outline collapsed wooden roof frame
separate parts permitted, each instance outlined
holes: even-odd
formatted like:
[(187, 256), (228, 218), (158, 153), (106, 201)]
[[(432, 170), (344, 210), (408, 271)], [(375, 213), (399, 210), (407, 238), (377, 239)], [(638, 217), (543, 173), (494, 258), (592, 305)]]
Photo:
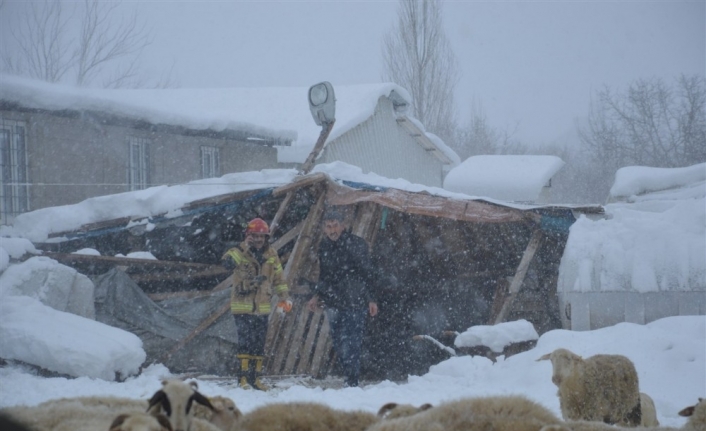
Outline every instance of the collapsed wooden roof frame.
[[(305, 188), (309, 188), (315, 198), (304, 220), (283, 234), (271, 244), (277, 251), (294, 240), (293, 250), (285, 259), (285, 275), (294, 293), (301, 293), (302, 289), (296, 285), (305, 268), (309, 268), (313, 262), (312, 246), (319, 237), (319, 228), (325, 207), (330, 205), (353, 206), (361, 207), (351, 225), (352, 232), (373, 243), (380, 223), (383, 207), (405, 213), (446, 219), (479, 223), (521, 223), (531, 227), (532, 232), (509, 288), (502, 296), (502, 306), (495, 310), (490, 322), (497, 324), (505, 320), (520, 289), (530, 264), (542, 241), (541, 215), (537, 212), (475, 199), (461, 200), (432, 195), (425, 192), (413, 192), (333, 179), (322, 172), (301, 176), (292, 182), (271, 190), (273, 198), (283, 197), (280, 206), (271, 223), (272, 234), (276, 232), (295, 194)], [(301, 299), (295, 306), (294, 311), (284, 316), (273, 314), (266, 341), (267, 369), (274, 374), (306, 374), (320, 377), (326, 375), (331, 365), (331, 342), (327, 323), (322, 312), (310, 313)], [(51, 254), (66, 263), (85, 264), (89, 261), (99, 261), (116, 265), (160, 266), (165, 272), (171, 270), (195, 274), (222, 274), (223, 270), (215, 266), (178, 262), (143, 261), (133, 259)], [(188, 211), (207, 211), (209, 207), (227, 205), (242, 199), (260, 195), (257, 190), (218, 196), (189, 204)], [(188, 335), (163, 356), (164, 361), (182, 348), (229, 310), (229, 304), (225, 304), (203, 321)], [(229, 277), (208, 292), (184, 292), (150, 295), (156, 300), (172, 296), (195, 297), (230, 288), (231, 281)], [(109, 228), (115, 229), (128, 223), (121, 219), (80, 228), (80, 234), (91, 235), (91, 231)], [(582, 212), (599, 212), (603, 208), (585, 207)], [(548, 212), (564, 207), (546, 207)]]

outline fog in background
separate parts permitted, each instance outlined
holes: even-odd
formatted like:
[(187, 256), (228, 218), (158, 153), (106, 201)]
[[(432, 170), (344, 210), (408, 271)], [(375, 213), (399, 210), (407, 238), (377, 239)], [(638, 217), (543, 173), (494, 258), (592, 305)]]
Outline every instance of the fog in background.
[[(706, 77), (706, 1), (645, 2), (641, 1), (452, 1), (443, 2), (443, 27), (461, 71), (454, 95), (459, 128), (467, 125), (473, 116), (481, 115), (489, 129), (513, 145), (503, 152), (545, 152), (550, 144), (569, 165), (573, 156), (567, 153), (580, 145), (576, 124), (586, 124), (592, 98), (605, 87), (623, 91), (638, 79), (661, 79), (671, 85), (682, 75)], [(151, 38), (137, 62), (143, 86), (158, 83), (181, 87), (254, 87), (309, 86), (324, 79), (338, 85), (380, 82), (383, 75), (382, 40), (397, 22), (398, 1), (231, 1), (219, 2), (194, 0), (186, 2), (166, 1), (126, 2), (116, 7), (112, 15), (116, 21), (135, 13)], [(31, 2), (5, 0), (0, 9), (0, 43), (3, 50), (16, 49), (7, 29), (25, 12)], [(572, 186), (582, 174), (569, 166), (562, 175), (572, 178)], [(598, 201), (611, 178), (604, 178), (600, 193), (580, 199)], [(67, 14), (80, 2), (65, 2)], [(576, 199), (577, 193), (562, 193), (563, 197)], [(448, 142), (457, 152), (461, 144)], [(473, 153), (458, 151), (463, 159)]]

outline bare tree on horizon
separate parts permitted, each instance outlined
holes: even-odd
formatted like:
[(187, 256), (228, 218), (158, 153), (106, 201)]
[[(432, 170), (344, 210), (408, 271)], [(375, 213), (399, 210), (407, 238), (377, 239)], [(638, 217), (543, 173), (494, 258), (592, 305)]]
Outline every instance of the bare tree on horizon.
[[(9, 30), (17, 48), (13, 50), (5, 49), (2, 55), (2, 67), (4, 71), (50, 82), (66, 81), (81, 86), (89, 86), (97, 84), (102, 87), (116, 88), (123, 87), (144, 87), (146, 82), (139, 76), (138, 59), (144, 49), (151, 44), (151, 34), (147, 26), (139, 21), (136, 12), (120, 20), (115, 19), (120, 2), (102, 2), (98, 0), (84, 0), (83, 5), (76, 5), (75, 11), (67, 10), (66, 5), (59, 0), (45, 0), (41, 2), (29, 2), (23, 5), (26, 9)], [(154, 86), (161, 87), (172, 86), (171, 78), (162, 76)], [(71, 24), (77, 14), (78, 29), (72, 28)], [(108, 64), (113, 71), (108, 73)]]
[(456, 124), (454, 101), (454, 90), (459, 78), (459, 71), (456, 59), (443, 29), (441, 0), (399, 0), (398, 22), (383, 40), (384, 79), (393, 81), (409, 91), (413, 99), (413, 115), (425, 126), (428, 131), (436, 134), (449, 143), (454, 139)]
[(660, 78), (635, 80), (624, 92), (615, 92), (608, 87), (597, 92), (596, 97), (591, 103), (587, 126), (577, 128), (582, 144), (591, 150), (592, 157), (598, 164), (613, 173), (620, 167), (633, 165), (657, 167), (681, 167), (706, 162), (706, 81), (703, 77), (681, 75), (672, 87)]

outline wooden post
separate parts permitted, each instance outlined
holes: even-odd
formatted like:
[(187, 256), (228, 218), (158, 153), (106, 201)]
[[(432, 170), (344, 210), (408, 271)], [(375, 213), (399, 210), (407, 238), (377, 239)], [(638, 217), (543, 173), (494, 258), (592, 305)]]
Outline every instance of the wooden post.
[(508, 294), (500, 311), (495, 319), (494, 324), (502, 323), (507, 317), (510, 311), (513, 302), (522, 285), (529, 266), (540, 244), (542, 236), (542, 231), (538, 229), (533, 232), (533, 233), (524, 252), (518, 268), (508, 290)]
[(319, 137), (314, 147), (304, 163), (300, 168), (299, 173), (301, 175), (305, 175), (309, 173), (313, 167), (316, 159), (323, 148), (324, 144), (334, 125), (335, 119), (329, 123), (326, 123), (322, 129)]

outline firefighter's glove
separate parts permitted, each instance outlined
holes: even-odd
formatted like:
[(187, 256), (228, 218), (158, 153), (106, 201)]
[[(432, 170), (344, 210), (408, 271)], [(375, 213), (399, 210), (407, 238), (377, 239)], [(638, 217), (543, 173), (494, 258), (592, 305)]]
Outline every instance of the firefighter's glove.
[(291, 311), (293, 306), (293, 304), (291, 300), (287, 299), (288, 300), (281, 301), (277, 304), (276, 311), (281, 314), (283, 314)]

